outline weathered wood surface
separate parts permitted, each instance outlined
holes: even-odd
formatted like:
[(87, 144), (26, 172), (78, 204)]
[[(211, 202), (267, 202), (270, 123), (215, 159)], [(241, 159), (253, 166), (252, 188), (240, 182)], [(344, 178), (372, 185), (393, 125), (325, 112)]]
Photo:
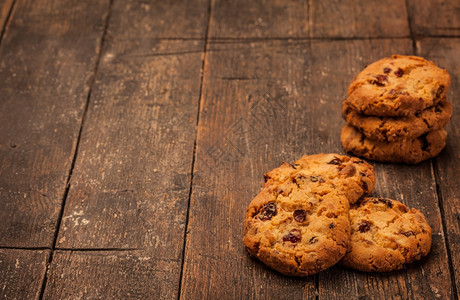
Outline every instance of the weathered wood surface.
[(417, 44), (417, 51), (419, 55), (422, 55), (435, 61), (441, 66), (447, 69), (451, 75), (451, 90), (448, 95), (448, 99), (453, 103), (453, 115), (450, 124), (447, 126), (448, 138), (446, 149), (436, 158), (434, 166), (437, 179), (437, 185), (439, 190), (441, 209), (443, 213), (444, 229), (446, 234), (445, 239), (448, 248), (451, 252), (450, 258), (453, 276), (456, 283), (457, 292), (460, 291), (460, 186), (459, 176), (460, 172), (460, 99), (458, 95), (460, 94), (460, 38), (449, 39), (443, 38), (428, 38), (420, 40)]
[(2, 200), (0, 235), (0, 246), (31, 247), (50, 247), (54, 238), (58, 218), (75, 147), (88, 92), (90, 79), (93, 74), (100, 40), (102, 36), (104, 21), (108, 6), (106, 1), (18, 1), (12, 14), (10, 23), (4, 35), (0, 50), (0, 120), (0, 196)]
[(42, 283), (46, 270), (46, 265), (50, 251), (48, 250), (26, 250), (0, 249), (0, 299), (39, 299)]
[[(182, 291), (183, 295), (196, 294), (206, 298), (215, 295), (224, 298), (267, 297), (284, 298), (290, 295), (309, 298), (317, 293), (327, 299), (342, 296), (352, 297), (370, 295), (414, 297), (451, 296), (450, 278), (434, 181), (430, 163), (414, 167), (375, 165), (379, 180), (374, 194), (397, 199), (424, 212), (434, 229), (433, 254), (421, 263), (391, 275), (365, 274), (336, 267), (318, 275), (319, 285), (317, 290), (312, 278), (302, 279), (287, 278), (278, 274), (270, 274), (273, 278), (256, 280), (271, 284), (254, 284), (254, 269), (265, 269), (260, 263), (243, 256), (245, 252), (240, 239), (245, 208), (262, 184), (262, 174), (284, 161), (292, 161), (306, 153), (343, 152), (338, 137), (343, 122), (340, 117), (340, 102), (352, 77), (366, 64), (392, 53), (412, 53), (412, 42), (405, 40), (348, 41), (324, 42), (295, 41), (286, 43), (277, 41), (268, 42), (211, 44), (207, 56), (197, 144), (197, 158), (190, 209)], [(425, 274), (438, 274), (429, 284), (419, 285)], [(232, 282), (238, 289), (218, 289), (227, 282)], [(223, 264), (230, 272), (220, 272), (218, 266)], [(373, 284), (363, 285), (364, 280), (371, 280)], [(330, 54), (341, 52), (340, 58)], [(299, 290), (297, 285), (305, 285), (305, 289)]]
[(432, 35), (447, 36), (460, 36), (460, 2), (453, 0), (442, 0), (438, 1), (424, 0), (408, 0), (409, 6), (409, 15), (411, 22), (412, 32), (417, 35), (428, 36)]
[[(457, 299), (460, 283), (459, 158), (460, 136), (459, 127), (460, 57), (458, 1), (366, 1), (286, 1), (142, 1), (0, 0), (0, 30), (5, 27), (0, 50), (0, 298), (25, 299), (326, 299)], [(378, 179), (374, 195), (397, 199), (424, 212), (433, 230), (433, 251), (425, 258), (398, 271), (385, 274), (368, 274), (336, 266), (308, 278), (285, 277), (248, 256), (241, 242), (245, 208), (262, 187), (264, 173), (283, 162), (318, 152), (343, 152), (338, 136), (341, 128), (340, 103), (353, 76), (370, 62), (393, 53), (424, 55), (450, 71), (453, 87), (448, 97), (454, 104), (454, 116), (448, 128), (448, 146), (437, 159), (413, 166), (374, 163)]]
[(57, 250), (54, 255), (53, 263), (49, 271), (49, 278), (43, 299), (173, 299), (177, 298), (178, 288), (177, 275), (178, 261), (165, 259), (161, 261), (153, 257), (153, 253), (142, 251), (61, 251)]
[[(168, 32), (157, 31), (163, 19), (158, 18), (161, 11), (139, 1), (127, 3), (120, 1), (113, 4), (106, 40), (82, 131), (78, 154), (70, 183), (70, 188), (56, 245), (56, 249), (111, 249), (120, 251), (133, 248), (133, 252), (76, 252), (71, 255), (60, 250), (53, 262), (45, 295), (51, 298), (65, 298), (76, 290), (82, 291), (82, 298), (98, 298), (102, 296), (112, 298), (171, 299), (178, 295), (189, 197), (198, 108), (200, 97), (202, 58), (207, 18), (201, 11), (207, 12), (207, 2), (200, 6), (196, 4), (192, 7), (204, 21), (184, 19), (185, 24), (179, 24), (176, 14), (170, 14), (168, 22), (175, 25), (171, 28), (171, 36), (182, 34), (180, 39), (160, 39)], [(99, 281), (92, 278), (101, 274), (116, 276), (113, 282), (106, 282), (104, 275)], [(61, 277), (67, 266), (77, 271)], [(189, 29), (189, 21), (196, 25), (189, 32), (181, 27)], [(184, 4), (177, 11), (185, 11), (190, 9)]]
[(296, 0), (284, 1), (280, 0), (274, 1), (249, 1), (241, 0), (233, 1), (217, 0), (212, 2), (209, 38), (280, 38), (337, 37), (343, 38), (358, 37), (371, 37), (408, 36), (410, 32), (408, 22), (405, 0), (390, 1), (384, 4), (379, 0), (366, 1), (366, 5), (359, 1), (342, 1), (334, 0), (330, 1), (312, 0), (304, 1)]
[(340, 38), (363, 37), (407, 37), (410, 33), (408, 23), (407, 10), (405, 0), (388, 1), (384, 2), (377, 0), (366, 1), (365, 4), (361, 1), (353, 0), (349, 1), (333, 0), (329, 1), (313, 0), (309, 0), (309, 20), (313, 37), (336, 37)]

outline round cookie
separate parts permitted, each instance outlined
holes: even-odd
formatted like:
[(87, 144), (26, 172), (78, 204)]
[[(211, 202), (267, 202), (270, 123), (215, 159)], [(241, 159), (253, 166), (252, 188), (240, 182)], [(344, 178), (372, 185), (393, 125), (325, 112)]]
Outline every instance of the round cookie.
[(345, 101), (352, 109), (362, 114), (380, 116), (409, 116), (435, 105), (444, 98), (450, 86), (450, 77), (446, 70), (439, 68), (432, 62), (420, 57), (412, 56), (393, 55), (391, 58), (384, 58), (371, 64), (356, 76), (349, 86), (348, 93), (348, 97)]
[(391, 142), (404, 139), (413, 139), (431, 131), (437, 130), (445, 127), (451, 118), (452, 112), (452, 104), (444, 99), (436, 105), (428, 108), (413, 116), (395, 117), (385, 117), (369, 116), (361, 114), (355, 111), (344, 101), (342, 107), (342, 115), (347, 123), (357, 128), (368, 138), (382, 141)]
[(307, 183), (298, 185), (292, 181), (280, 185), (277, 192), (273, 190), (265, 189), (252, 201), (248, 208), (246, 216), (243, 241), (249, 254), (257, 258), (270, 267), (286, 275), (303, 276), (314, 274), (335, 264), (342, 258), (348, 248), (350, 233), (348, 214), (349, 202), (343, 194), (326, 183)]
[(399, 269), (406, 263), (410, 263), (427, 255), (431, 247), (431, 237), (432, 229), (427, 223), (423, 214), (419, 211), (415, 209), (409, 209), (403, 204), (397, 201), (383, 198), (364, 198), (360, 204), (351, 208), (349, 213), (351, 225), (351, 236), (350, 247), (339, 264), (362, 271), (371, 272), (369, 271), (386, 272)]
[(301, 173), (310, 179), (307, 180), (314, 182), (326, 182), (332, 184), (337, 189), (341, 190), (345, 195), (350, 203), (354, 203), (364, 194), (370, 193), (373, 189), (375, 182), (374, 170), (372, 166), (361, 159), (354, 157), (350, 157), (333, 153), (325, 154), (305, 155), (300, 159), (292, 163), (284, 163), (279, 167), (265, 174), (264, 177), (266, 182), (263, 188), (268, 188), (273, 185), (287, 180), (297, 173)]
[(365, 158), (372, 160), (383, 162), (415, 164), (434, 157), (440, 153), (445, 146), (447, 133), (444, 129), (435, 130), (414, 139), (398, 141), (390, 143), (370, 139), (365, 137), (365, 135), (355, 128), (349, 125), (345, 125), (342, 130), (341, 135), (341, 141), (342, 145), (346, 151)]
[[(319, 154), (321, 155), (305, 156), (296, 162), (289, 164), (285, 163), (280, 167), (269, 172), (265, 175), (266, 181), (262, 190), (251, 202), (248, 207), (245, 220), (243, 243), (250, 254), (263, 262), (270, 267), (286, 275), (303, 276), (314, 274), (335, 264), (342, 258), (348, 248), (350, 233), (348, 213), (349, 207), (349, 201), (339, 183), (356, 182), (361, 194), (372, 190), (375, 180), (372, 166), (361, 160), (336, 154)], [(359, 184), (360, 178), (369, 184)], [(357, 193), (348, 193), (352, 197), (356, 197)]]

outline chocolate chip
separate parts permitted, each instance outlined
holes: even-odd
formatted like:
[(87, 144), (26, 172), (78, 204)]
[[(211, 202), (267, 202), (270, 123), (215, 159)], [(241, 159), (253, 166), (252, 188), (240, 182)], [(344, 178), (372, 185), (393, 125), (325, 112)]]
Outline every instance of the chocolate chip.
[(341, 165), (342, 163), (342, 161), (340, 159), (336, 158), (334, 158), (334, 159), (327, 163), (330, 164), (337, 165)]
[(358, 230), (362, 233), (368, 232), (370, 229), (370, 223), (368, 221), (364, 220), (363, 220), (359, 226)]
[(335, 225), (334, 223), (330, 223), (329, 226), (330, 229), (332, 229), (336, 226)]
[(313, 236), (309, 241), (310, 244), (313, 244), (317, 242), (318, 240), (319, 239), (315, 236)]
[(364, 181), (361, 182), (361, 186), (363, 190), (363, 191), (367, 193), (369, 191), (368, 184)]
[(373, 77), (377, 78), (376, 79), (371, 81), (371, 84), (374, 84), (378, 86), (383, 86), (385, 85), (384, 82), (387, 81), (387, 75), (380, 74)]
[(277, 212), (277, 208), (274, 202), (270, 202), (265, 205), (264, 206), (260, 212), (259, 219), (264, 221), (267, 220), (271, 220), (272, 218), (272, 217), (276, 216)]
[(387, 67), (383, 69), (383, 71), (386, 75), (387, 74), (391, 72), (391, 69)]
[(293, 168), (294, 169), (298, 169), (296, 168), (300, 165), (299, 164), (293, 163), (289, 163), (289, 166)]
[(393, 73), (398, 77), (402, 77), (404, 73), (404, 71), (400, 68), (399, 68)]
[(270, 177), (265, 174), (264, 175), (264, 181), (266, 182), (272, 177)]
[(294, 218), (297, 222), (304, 222), (306, 219), (306, 211), (302, 209), (298, 209), (300, 210), (295, 210), (293, 214)]
[(384, 203), (388, 208), (392, 208), (393, 206), (393, 202), (391, 200), (383, 198), (379, 198), (378, 197), (377, 202)]
[(339, 172), (340, 175), (345, 175), (345, 177), (349, 177), (353, 176), (356, 172), (356, 167), (355, 169), (354, 165), (350, 165), (344, 168), (340, 171)]
[(310, 177), (310, 181), (312, 182), (316, 182), (320, 181), (318, 182), (323, 183), (325, 182), (323, 178), (320, 176), (311, 175)]
[(292, 178), (292, 182), (295, 183), (300, 189), (300, 183), (304, 182), (304, 181), (306, 177), (302, 174), (297, 174), (296, 176)]
[(421, 140), (422, 146), (422, 151), (427, 151), (429, 149), (430, 145), (427, 139), (427, 134), (425, 134), (419, 137), (420, 142)]
[(411, 235), (415, 236), (416, 235), (413, 231), (409, 231), (407, 232), (401, 232), (401, 234), (407, 237), (411, 236)]
[(297, 243), (301, 241), (301, 235), (299, 230), (297, 229), (293, 229), (286, 235), (281, 239), (285, 242)]
[(436, 105), (434, 109), (436, 113), (440, 113), (443, 111), (437, 106)]
[(441, 85), (438, 89), (436, 95), (436, 99), (438, 99), (440, 97), (444, 90), (444, 86)]
[(256, 251), (257, 253), (259, 250), (260, 246), (260, 242), (255, 242), (254, 244), (254, 248)]

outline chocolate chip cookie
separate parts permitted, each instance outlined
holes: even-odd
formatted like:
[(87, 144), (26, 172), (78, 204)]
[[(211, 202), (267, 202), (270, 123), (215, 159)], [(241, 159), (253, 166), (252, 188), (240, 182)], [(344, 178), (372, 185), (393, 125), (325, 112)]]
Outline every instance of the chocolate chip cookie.
[[(257, 258), (270, 267), (286, 275), (303, 276), (314, 274), (335, 264), (342, 258), (348, 248), (350, 233), (348, 214), (349, 206), (349, 200), (346, 195), (350, 195), (352, 200), (359, 196), (372, 190), (375, 180), (372, 166), (361, 160), (336, 154), (322, 154), (305, 157), (291, 164), (285, 163), (280, 167), (269, 172), (265, 175), (266, 181), (262, 190), (250, 203), (246, 215), (243, 241), (248, 253)], [(359, 190), (355, 192), (346, 191), (351, 186)], [(348, 185), (341, 186), (340, 182)]]
[(342, 108), (342, 115), (347, 123), (357, 128), (368, 138), (381, 141), (390, 142), (406, 139), (413, 139), (429, 132), (443, 128), (448, 124), (452, 114), (452, 104), (444, 99), (434, 106), (428, 108), (412, 116), (394, 117), (387, 117), (369, 116), (361, 114), (355, 111), (344, 101)]
[(434, 106), (444, 98), (450, 87), (450, 77), (446, 70), (439, 68), (432, 62), (416, 56), (410, 56), (394, 55), (389, 58), (384, 58), (367, 66), (364, 70), (357, 75), (351, 83), (348, 90), (348, 97), (345, 101), (347, 105), (360, 114), (382, 116), (412, 116), (421, 111), (430, 107)]
[(288, 180), (294, 174), (301, 174), (306, 176), (306, 180), (313, 182), (318, 182), (322, 183), (327, 182), (344, 193), (350, 203), (354, 203), (364, 194), (370, 193), (373, 189), (375, 181), (375, 177), (373, 167), (363, 160), (353, 157), (331, 153), (332, 154), (320, 154), (305, 156), (293, 163), (284, 163), (279, 167), (265, 174), (264, 177), (266, 182), (264, 188), (268, 188), (274, 184)]
[(351, 225), (351, 238), (350, 247), (346, 254), (340, 262), (344, 266), (367, 272), (373, 271), (382, 272), (386, 272), (402, 268), (403, 264), (410, 263), (427, 255), (431, 247), (431, 238), (432, 230), (422, 213), (415, 209), (410, 209), (406, 206), (398, 201), (384, 198), (364, 198), (361, 203), (352, 207), (349, 212)]
[(354, 127), (349, 125), (345, 125), (342, 130), (341, 135), (341, 141), (342, 145), (346, 151), (368, 159), (383, 162), (399, 163), (412, 164), (416, 164), (428, 159), (432, 158), (439, 154), (445, 146), (447, 133), (444, 129), (435, 130), (413, 139), (391, 142), (384, 142), (367, 138), (364, 134)]

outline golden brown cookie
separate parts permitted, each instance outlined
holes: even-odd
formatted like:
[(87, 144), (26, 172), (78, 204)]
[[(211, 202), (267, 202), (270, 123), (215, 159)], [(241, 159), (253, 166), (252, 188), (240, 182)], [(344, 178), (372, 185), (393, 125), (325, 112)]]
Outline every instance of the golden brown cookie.
[(384, 58), (367, 66), (364, 70), (357, 75), (351, 83), (348, 90), (348, 97), (345, 101), (348, 106), (361, 114), (379, 116), (409, 116), (435, 105), (444, 98), (450, 86), (450, 77), (446, 70), (439, 68), (432, 62), (420, 57), (412, 56), (393, 55), (391, 58)]
[(373, 189), (375, 181), (375, 177), (373, 167), (369, 164), (361, 159), (354, 157), (350, 157), (333, 153), (328, 154), (320, 154), (305, 156), (293, 163), (284, 163), (279, 167), (263, 175), (266, 181), (264, 188), (280, 182), (284, 182), (294, 174), (300, 173), (308, 176), (308, 180), (312, 182), (320, 181), (320, 183), (325, 182), (329, 183), (344, 193), (350, 203), (354, 203), (364, 194), (370, 193)]
[(432, 229), (427, 223), (423, 214), (419, 211), (415, 209), (409, 209), (403, 204), (395, 200), (380, 198), (364, 198), (359, 205), (352, 207), (349, 212), (351, 225), (351, 238), (350, 247), (346, 254), (340, 262), (344, 266), (367, 272), (373, 271), (382, 272), (386, 272), (402, 268), (403, 264), (412, 262), (421, 258), (429, 253), (431, 246), (431, 237)]
[(434, 157), (440, 153), (446, 144), (446, 140), (447, 132), (443, 129), (436, 130), (423, 135), (414, 139), (397, 141), (391, 143), (374, 140), (368, 138), (356, 128), (349, 125), (345, 125), (342, 130), (341, 135), (341, 141), (342, 145), (346, 151), (365, 158), (372, 160), (383, 162), (415, 164)]
[(355, 111), (344, 101), (342, 107), (342, 115), (347, 123), (357, 128), (368, 138), (382, 141), (391, 142), (406, 139), (412, 139), (420, 136), (428, 132), (444, 128), (448, 123), (452, 114), (452, 104), (444, 99), (434, 106), (428, 108), (413, 116), (393, 117), (389, 117), (367, 116)]
[[(245, 222), (243, 242), (248, 252), (272, 268), (286, 275), (303, 276), (314, 274), (335, 264), (342, 258), (348, 248), (350, 233), (348, 214), (349, 206), (349, 199), (345, 196), (343, 182), (348, 187), (354, 186), (359, 191), (347, 193), (354, 199), (359, 194), (372, 191), (375, 179), (372, 166), (362, 160), (336, 154), (319, 154), (321, 155), (305, 156), (296, 162), (289, 164), (285, 163), (280, 167), (269, 172), (265, 175), (267, 180), (260, 194), (253, 199), (247, 210)], [(361, 184), (360, 180), (367, 183)]]

